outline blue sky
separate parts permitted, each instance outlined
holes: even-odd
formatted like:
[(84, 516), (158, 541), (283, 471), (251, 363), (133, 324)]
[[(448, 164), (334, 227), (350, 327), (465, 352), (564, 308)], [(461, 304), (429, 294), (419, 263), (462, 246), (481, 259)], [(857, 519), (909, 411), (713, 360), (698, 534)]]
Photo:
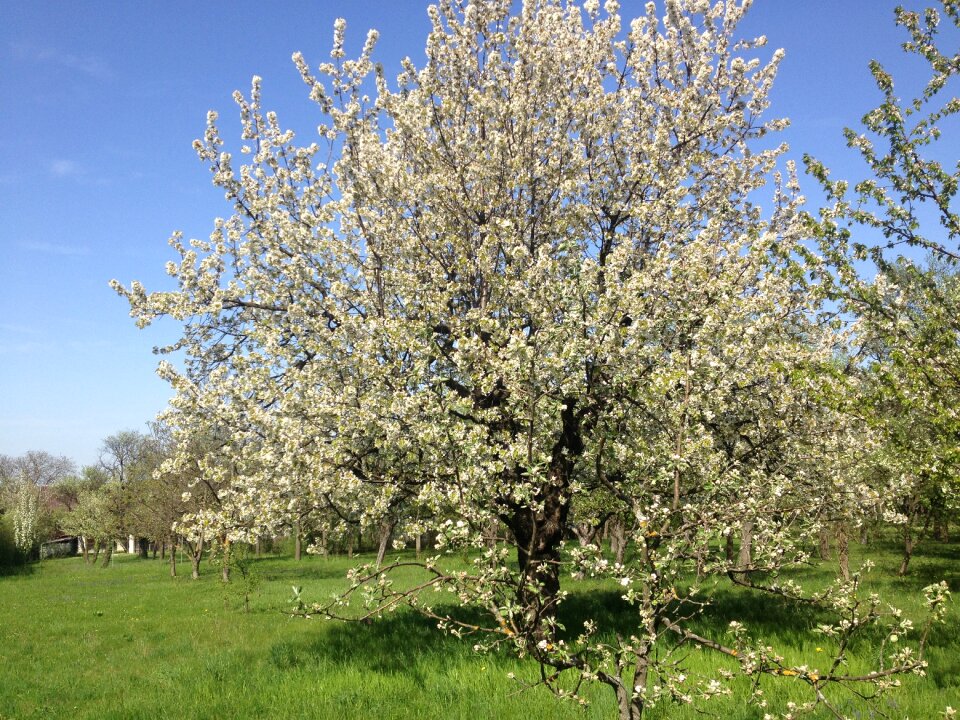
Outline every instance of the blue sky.
[[(34, 448), (69, 456), (81, 465), (95, 462), (101, 439), (122, 429), (141, 429), (166, 403), (168, 387), (156, 377), (153, 346), (174, 340), (177, 328), (169, 321), (139, 332), (128, 317), (126, 304), (108, 288), (109, 279), (142, 280), (149, 290), (169, 287), (162, 266), (174, 256), (165, 241), (175, 229), (190, 237), (207, 237), (214, 217), (230, 212), (190, 145), (202, 133), (207, 109), (220, 110), (224, 132), (239, 132), (230, 93), (247, 89), (254, 73), (264, 78), (264, 104), (309, 142), (316, 116), (289, 56), (299, 49), (313, 66), (327, 58), (335, 17), (348, 19), (348, 48), (358, 49), (369, 26), (381, 31), (377, 57), (394, 76), (403, 54), (420, 61), (427, 25), (424, 0), (351, 2), (144, 2), (47, 0), (4, 4), (0, 12), (0, 405), (0, 453), (16, 455)], [(841, 127), (852, 124), (877, 101), (866, 64), (874, 56), (907, 77), (917, 67), (903, 64), (900, 35), (892, 23), (894, 0), (756, 0), (743, 34), (763, 34), (788, 52), (774, 94), (773, 115), (790, 117), (794, 125), (784, 134), (795, 160), (809, 151), (827, 162), (839, 177), (857, 170), (843, 144)], [(641, 13), (642, 2), (623, 0), (624, 15)], [(812, 181), (803, 185), (814, 196)]]

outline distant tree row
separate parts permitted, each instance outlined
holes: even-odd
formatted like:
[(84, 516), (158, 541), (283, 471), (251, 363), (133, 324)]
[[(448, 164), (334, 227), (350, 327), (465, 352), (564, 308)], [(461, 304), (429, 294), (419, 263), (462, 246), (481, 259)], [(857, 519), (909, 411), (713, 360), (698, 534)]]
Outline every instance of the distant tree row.
[(123, 431), (107, 437), (101, 445), (99, 463), (78, 469), (70, 459), (43, 451), (31, 451), (16, 457), (0, 456), (0, 518), (4, 527), (3, 550), (5, 564), (37, 559), (49, 552), (45, 545), (66, 536), (74, 538), (87, 562), (93, 563), (102, 557), (103, 564), (108, 565), (116, 547), (128, 549), (131, 537), (137, 552), (146, 557), (150, 547), (167, 549), (177, 544), (172, 525), (185, 509), (180, 505), (183, 488), (175, 485), (170, 477), (159, 475), (158, 470), (168, 449), (161, 426), (154, 425), (149, 432)]
[[(10, 567), (51, 555), (56, 541), (70, 539), (64, 546), (75, 547), (87, 563), (108, 566), (116, 550), (136, 552), (139, 556), (169, 558), (172, 574), (176, 574), (177, 550), (191, 561), (193, 577), (198, 577), (201, 559), (213, 552), (228, 553), (229, 543), (223, 527), (204, 523), (220, 507), (219, 485), (203, 475), (201, 469), (215, 453), (215, 440), (208, 439), (190, 443), (196, 464), (194, 472), (173, 471), (163, 465), (175, 452), (173, 437), (166, 426), (154, 422), (147, 433), (128, 429), (103, 439), (97, 464), (77, 468), (73, 460), (44, 451), (29, 451), (19, 456), (0, 455), (0, 567)], [(333, 531), (335, 523), (314, 508), (299, 506), (292, 511), (286, 524), (269, 534), (262, 528), (251, 534), (251, 547), (258, 556), (264, 547), (278, 548), (287, 543), (298, 560), (306, 547), (316, 546), (318, 552), (341, 551), (351, 555), (363, 546), (363, 531), (359, 526), (351, 531)], [(365, 546), (379, 547), (382, 557), (396, 520), (370, 532)], [(230, 558), (223, 565), (224, 579), (229, 578)]]

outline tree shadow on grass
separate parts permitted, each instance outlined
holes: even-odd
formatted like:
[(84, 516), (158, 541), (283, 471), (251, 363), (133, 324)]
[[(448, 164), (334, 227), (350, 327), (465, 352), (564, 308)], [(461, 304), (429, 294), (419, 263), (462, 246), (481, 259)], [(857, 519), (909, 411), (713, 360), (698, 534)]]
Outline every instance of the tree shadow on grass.
[[(689, 630), (719, 642), (729, 642), (729, 623), (735, 620), (745, 625), (750, 635), (781, 649), (797, 648), (825, 642), (821, 636), (812, 634), (818, 624), (836, 622), (837, 616), (826, 609), (736, 587), (720, 585), (710, 592), (710, 603), (702, 613), (686, 624)], [(611, 639), (617, 632), (623, 636), (639, 630), (638, 609), (624, 601), (616, 590), (594, 590), (589, 592), (573, 593), (561, 607), (560, 618), (566, 628), (565, 635), (570, 638), (579, 634), (585, 620), (594, 618), (601, 633)], [(927, 674), (938, 688), (960, 687), (960, 655), (955, 650), (960, 632), (960, 612), (951, 609), (943, 623), (933, 627), (927, 640), (929, 667)], [(903, 579), (885, 577), (880, 579), (905, 584), (901, 592), (919, 597), (921, 588), (944, 577), (945, 567), (940, 563), (929, 567), (930, 577), (922, 577), (923, 573)], [(864, 629), (850, 644), (852, 652), (869, 652), (880, 647), (887, 633), (881, 626)], [(889, 584), (882, 593), (896, 604)], [(908, 640), (915, 641), (919, 638), (919, 628)]]
[[(943, 542), (930, 539), (923, 539), (915, 551), (914, 556), (936, 558), (954, 561), (960, 560), (960, 543), (956, 542)], [(899, 552), (903, 549), (896, 545), (892, 547), (892, 552)]]
[(919, 592), (922, 588), (945, 580), (952, 593), (960, 592), (960, 553), (954, 553), (944, 552), (943, 554), (937, 553), (926, 553), (916, 555), (911, 561), (906, 575), (902, 578), (894, 577), (895, 581), (909, 591)]
[[(731, 621), (736, 620), (745, 624), (756, 634), (795, 637), (808, 631), (824, 618), (825, 614), (809, 607), (789, 603), (777, 597), (720, 586), (710, 592), (708, 605), (691, 622), (685, 623), (688, 628), (719, 641), (724, 641)], [(639, 609), (622, 598), (622, 593), (615, 590), (594, 590), (583, 593), (572, 593), (561, 607), (559, 617), (568, 638), (579, 634), (585, 621), (594, 620), (601, 633), (626, 635), (640, 631)], [(681, 614), (688, 615), (690, 610), (684, 609)]]
[[(435, 621), (404, 609), (372, 622), (330, 622), (304, 640), (274, 644), (269, 651), (269, 663), (282, 670), (326, 664), (388, 675), (403, 674), (422, 687), (426, 677), (437, 673), (435, 669), (472, 656), (473, 639), (457, 639), (438, 629)], [(734, 620), (745, 624), (750, 635), (781, 648), (800, 648), (823, 640), (811, 633), (818, 624), (837, 620), (833, 614), (825, 610), (762, 593), (722, 584), (710, 590), (710, 602), (703, 612), (686, 624), (689, 629), (720, 642), (729, 642), (729, 623)], [(559, 607), (558, 618), (564, 628), (562, 636), (568, 639), (581, 634), (585, 620), (594, 620), (601, 636), (611, 640), (617, 634), (627, 636), (640, 630), (638, 608), (623, 600), (621, 590), (592, 588), (580, 591), (575, 589)], [(960, 632), (960, 618), (952, 612), (946, 624), (935, 628), (927, 644), (933, 653), (930, 676), (939, 687), (955, 686), (960, 673), (960, 658), (953, 658), (951, 651)], [(439, 613), (449, 612), (468, 622), (489, 625), (491, 621), (482, 610), (451, 606), (434, 608)], [(862, 645), (878, 647), (885, 634), (878, 628), (866, 630), (852, 645), (853, 650)], [(911, 580), (905, 592), (916, 593), (926, 583), (919, 577)], [(930, 571), (944, 572), (942, 563)]]
[(24, 576), (31, 575), (37, 572), (39, 568), (39, 563), (27, 563), (29, 564), (17, 565), (0, 565), (0, 577), (19, 576)]
[[(916, 565), (927, 563), (939, 568), (942, 574), (947, 569), (956, 568), (960, 561), (960, 541), (943, 542), (931, 537), (924, 537), (919, 539), (915, 548), (909, 565), (911, 572)], [(881, 566), (885, 572), (894, 573), (899, 565), (903, 550), (902, 542), (896, 540), (885, 539), (876, 541), (873, 548), (882, 559)]]
[(287, 562), (281, 564), (272, 558), (262, 558), (260, 559), (250, 559), (251, 565), (262, 578), (267, 581), (282, 581), (291, 584), (296, 584), (300, 581), (332, 580), (345, 579), (347, 571), (342, 563), (327, 563), (314, 561), (295, 564)]
[[(359, 671), (390, 675), (403, 674), (422, 687), (429, 674), (435, 674), (437, 666), (442, 666), (459, 657), (469, 657), (472, 653), (472, 644), (468, 640), (457, 638), (437, 628), (435, 622), (412, 611), (402, 610), (371, 622), (332, 622), (324, 623), (322, 632), (311, 633), (309, 639), (274, 644), (269, 651), (269, 663), (280, 670), (309, 667), (327, 663), (339, 667), (349, 666)], [(463, 609), (457, 609), (458, 614), (463, 615)]]
[[(454, 658), (471, 656), (473, 643), (469, 638), (459, 639), (438, 629), (435, 621), (408, 610), (401, 610), (386, 617), (368, 622), (324, 623), (322, 631), (303, 641), (279, 643), (270, 648), (270, 663), (281, 670), (327, 662), (385, 674), (403, 673), (418, 676), (420, 668), (449, 662)], [(714, 595), (714, 602), (696, 622), (697, 631), (722, 640), (732, 619), (740, 620), (760, 635), (796, 636), (807, 632), (816, 622), (816, 614), (805, 609), (801, 611), (775, 598), (751, 597), (744, 593), (720, 588)], [(586, 592), (572, 592), (560, 606), (558, 618), (565, 629), (561, 634), (568, 639), (579, 635), (586, 620), (594, 620), (601, 634), (611, 638), (617, 633), (626, 636), (639, 630), (638, 608), (624, 601), (618, 591), (594, 589)], [(438, 613), (449, 612), (468, 622), (489, 625), (491, 620), (481, 610), (451, 606), (434, 608)]]
[(926, 658), (929, 663), (926, 673), (928, 678), (940, 689), (953, 688), (960, 690), (960, 653), (956, 653), (957, 639), (960, 635), (960, 619), (955, 612), (946, 619), (945, 624), (938, 627), (932, 632), (928, 641), (929, 651)]
[[(407, 672), (411, 666), (431, 656), (470, 655), (473, 642), (468, 639), (458, 639), (438, 629), (435, 621), (407, 609), (367, 622), (325, 622), (323, 632), (302, 643), (281, 643), (271, 648), (271, 662), (278, 667), (293, 667), (322, 660), (346, 663), (385, 673)], [(721, 639), (734, 619), (745, 623), (758, 634), (798, 635), (806, 632), (826, 616), (811, 608), (793, 605), (778, 598), (720, 587), (711, 593), (711, 603), (695, 621), (697, 628)], [(563, 637), (570, 638), (581, 634), (585, 620), (594, 621), (601, 633), (628, 635), (639, 630), (638, 608), (622, 599), (622, 593), (612, 589), (592, 589), (584, 592), (572, 592), (559, 607), (558, 619), (564, 628)], [(439, 614), (449, 613), (467, 622), (490, 626), (491, 620), (482, 609), (451, 606), (433, 608)]]

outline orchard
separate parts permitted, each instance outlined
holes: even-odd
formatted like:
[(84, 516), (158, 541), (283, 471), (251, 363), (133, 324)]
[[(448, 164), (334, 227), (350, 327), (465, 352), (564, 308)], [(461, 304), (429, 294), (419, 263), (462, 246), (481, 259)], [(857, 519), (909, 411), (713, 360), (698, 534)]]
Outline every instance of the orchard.
[[(356, 595), (369, 619), (407, 605), (486, 653), (510, 652), (542, 668), (540, 684), (577, 702), (586, 683), (608, 687), (624, 720), (666, 703), (706, 705), (744, 674), (754, 679), (752, 702), (771, 718), (838, 710), (850, 696), (868, 704), (908, 673), (923, 673), (927, 637), (947, 611), (947, 584), (927, 587), (928, 620), (903, 643), (913, 624), (861, 588), (865, 568), (849, 567), (847, 546), (866, 526), (893, 525), (904, 535), (906, 572), (917, 533), (956, 512), (958, 336), (956, 169), (936, 161), (935, 144), (960, 107), (953, 97), (960, 59), (938, 45), (938, 23), (960, 24), (960, 6), (949, 0), (923, 14), (897, 11), (910, 51), (929, 64), (929, 81), (912, 100), (901, 100), (882, 65), (870, 68), (884, 100), (847, 139), (871, 175), (849, 185), (811, 157), (803, 179), (776, 136), (787, 124), (768, 107), (782, 53), (738, 31), (750, 3), (667, 0), (623, 13), (614, 0), (443, 1), (429, 8), (430, 28), (422, 61), (404, 60), (396, 78), (376, 62), (377, 32), (370, 31), (357, 58), (346, 56), (346, 23), (337, 22), (329, 60), (292, 56), (319, 119), (315, 136), (301, 139), (261, 102), (261, 79), (235, 97), (243, 130), (238, 143), (223, 135), (215, 112), (195, 147), (230, 206), (206, 240), (170, 239), (178, 257), (166, 267), (177, 288), (151, 292), (139, 283), (114, 283), (140, 327), (167, 316), (183, 326), (160, 371), (176, 393), (164, 418), (175, 442), (157, 474), (192, 478), (194, 492), (216, 488), (216, 502), (193, 503), (174, 526), (186, 538), (218, 538), (222, 548), (277, 535), (311, 516), (327, 538), (363, 531), (380, 539), (377, 562), (353, 570), (347, 590), (333, 602), (297, 595), (296, 614), (341, 617)], [(823, 613), (814, 638), (827, 650), (795, 664), (739, 619), (715, 636), (700, 633), (719, 582)], [(568, 590), (586, 577), (614, 585), (633, 613), (628, 627), (600, 617), (562, 623)], [(813, 593), (793, 577), (826, 538), (841, 551), (836, 583)], [(808, 698), (793, 707), (766, 707), (761, 681), (805, 682)], [(849, 668), (848, 648), (864, 635), (886, 638), (871, 668)], [(681, 658), (696, 650), (718, 658), (713, 675), (687, 675)], [(427, 553), (388, 562), (386, 551), (415, 539)], [(800, 192), (819, 183), (827, 198), (818, 213)], [(414, 567), (418, 581), (394, 583), (394, 573)], [(901, 252), (908, 247), (929, 253), (929, 267)]]

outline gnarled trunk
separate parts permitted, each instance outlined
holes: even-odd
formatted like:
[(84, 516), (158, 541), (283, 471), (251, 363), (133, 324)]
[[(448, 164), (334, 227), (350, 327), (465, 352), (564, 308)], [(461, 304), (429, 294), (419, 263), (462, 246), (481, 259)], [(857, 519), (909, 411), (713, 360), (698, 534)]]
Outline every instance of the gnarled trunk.
[(626, 528), (622, 518), (618, 516), (614, 516), (608, 523), (608, 529), (610, 540), (611, 552), (613, 553), (615, 563), (622, 565), (624, 562), (627, 545), (627, 541)]
[(614, 687), (617, 696), (618, 712), (618, 720), (641, 720), (643, 713), (644, 707), (642, 699), (633, 697), (633, 688), (622, 682)]
[(585, 547), (597, 544), (600, 531), (600, 526), (590, 521), (583, 521), (573, 525), (573, 529), (576, 536), (581, 547)]
[(525, 610), (525, 626), (536, 636), (541, 636), (546, 629), (544, 623), (552, 621), (556, 613), (556, 602), (560, 589), (560, 547), (566, 528), (569, 509), (569, 499), (562, 489), (564, 484), (554, 483), (544, 489), (540, 498), (543, 504), (542, 509), (520, 508), (511, 516), (504, 519), (513, 533), (516, 543), (519, 569), (523, 579), (518, 589), (518, 601)]
[(903, 536), (903, 552), (900, 566), (897, 574), (902, 577), (907, 574), (910, 561), (915, 547), (915, 543), (911, 527), (909, 521), (904, 525)]
[(838, 555), (839, 566), (842, 577), (847, 581), (850, 579), (849, 560), (849, 541), (845, 525), (839, 524), (836, 531), (836, 536)]
[[(577, 398), (565, 397), (561, 412), (561, 431), (552, 449), (547, 481), (537, 488), (533, 498), (533, 506), (514, 506), (512, 514), (506, 514), (501, 518), (512, 532), (517, 547), (518, 565), (523, 579), (517, 590), (518, 600), (525, 613), (525, 625), (532, 638), (542, 638), (552, 631), (560, 589), (560, 547), (568, 528), (570, 497), (568, 490), (572, 481), (575, 465), (585, 448), (581, 435), (583, 416), (577, 412)], [(522, 470), (517, 470), (515, 480), (521, 483), (525, 481)]]
[(526, 618), (529, 628), (539, 632), (542, 620), (555, 616), (555, 600), (560, 591), (559, 570), (559, 547), (562, 534), (556, 531), (549, 520), (533, 517), (534, 513), (529, 511), (526, 518), (517, 517), (512, 525), (514, 534), (517, 538), (518, 562), (523, 581), (518, 591), (518, 601), (526, 610)]
[(187, 540), (187, 546), (190, 552), (192, 569), (191, 577), (195, 580), (199, 579), (200, 575), (199, 569), (204, 547), (204, 540), (202, 536), (198, 540), (194, 541)]
[(819, 534), (818, 552), (821, 560), (826, 561), (830, 559), (830, 540), (831, 533), (829, 527), (824, 526), (820, 529)]
[(393, 518), (389, 518), (381, 521), (380, 526), (380, 538), (376, 563), (377, 568), (382, 566), (396, 522)]
[(751, 568), (752, 564), (752, 548), (754, 525), (754, 520), (743, 520), (741, 527), (740, 547), (737, 564), (738, 570), (747, 570)]

